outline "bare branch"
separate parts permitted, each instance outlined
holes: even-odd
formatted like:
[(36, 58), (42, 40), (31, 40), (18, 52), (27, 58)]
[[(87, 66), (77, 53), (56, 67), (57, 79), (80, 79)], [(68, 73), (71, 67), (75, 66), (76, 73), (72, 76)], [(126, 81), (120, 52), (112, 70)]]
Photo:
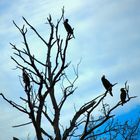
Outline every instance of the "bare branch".
[(29, 23), (24, 17), (22, 17), (23, 19), (26, 23), (36, 34), (45, 44), (47, 46), (48, 46), (47, 42), (45, 40), (45, 38), (44, 40), (34, 27), (30, 24)]
[(27, 110), (23, 107), (10, 100), (8, 100), (1, 92), (0, 94), (3, 98), (3, 99), (9, 103), (11, 105), (20, 111), (24, 113), (29, 114), (29, 112), (27, 112)]
[(19, 127), (31, 124), (33, 122), (28, 122), (23, 124), (11, 126), (13, 127), (16, 128), (14, 127)]

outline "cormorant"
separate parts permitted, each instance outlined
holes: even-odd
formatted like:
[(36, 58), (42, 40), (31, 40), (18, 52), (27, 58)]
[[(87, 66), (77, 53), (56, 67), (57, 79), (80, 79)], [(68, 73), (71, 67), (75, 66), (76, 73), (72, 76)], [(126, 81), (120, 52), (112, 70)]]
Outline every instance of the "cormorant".
[(13, 140), (20, 140), (18, 138), (14, 137), (13, 136)]
[(110, 95), (113, 96), (112, 92), (112, 88), (113, 86), (105, 77), (105, 75), (103, 75), (101, 79), (103, 85), (108, 92), (109, 90)]
[(25, 68), (23, 68), (22, 71), (23, 71), (22, 76), (23, 74), (23, 81), (25, 84), (25, 89), (27, 92), (27, 87), (29, 90), (30, 84), (30, 79), (27, 72), (26, 73)]
[(120, 89), (121, 92), (120, 97), (122, 104), (123, 105), (126, 101), (126, 94), (127, 94), (125, 89), (123, 88)]
[(74, 39), (75, 38), (73, 32), (74, 29), (72, 29), (68, 22), (68, 19), (65, 19), (64, 24), (64, 26), (66, 30), (67, 31), (69, 36), (72, 35), (73, 35)]

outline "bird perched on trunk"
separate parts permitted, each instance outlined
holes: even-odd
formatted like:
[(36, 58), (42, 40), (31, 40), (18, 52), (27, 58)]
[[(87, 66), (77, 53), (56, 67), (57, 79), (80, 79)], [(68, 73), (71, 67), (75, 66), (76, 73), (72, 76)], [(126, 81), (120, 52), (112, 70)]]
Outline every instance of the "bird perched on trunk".
[(109, 90), (110, 95), (113, 96), (112, 91), (112, 87), (118, 83), (112, 84), (105, 78), (105, 75), (103, 75), (101, 79), (103, 85), (108, 92)]
[(123, 105), (126, 101), (126, 96), (127, 94), (125, 89), (123, 88), (120, 89), (121, 92), (120, 97), (122, 103), (122, 107)]
[(30, 79), (27, 72), (26, 73), (25, 68), (22, 69), (23, 74), (22, 72), (23, 80), (23, 81), (25, 85), (25, 91), (27, 91), (29, 89), (30, 85)]
[(69, 36), (69, 38), (72, 34), (75, 39), (74, 34), (73, 32), (74, 28), (72, 29), (68, 22), (68, 19), (65, 19), (64, 24), (64, 26)]

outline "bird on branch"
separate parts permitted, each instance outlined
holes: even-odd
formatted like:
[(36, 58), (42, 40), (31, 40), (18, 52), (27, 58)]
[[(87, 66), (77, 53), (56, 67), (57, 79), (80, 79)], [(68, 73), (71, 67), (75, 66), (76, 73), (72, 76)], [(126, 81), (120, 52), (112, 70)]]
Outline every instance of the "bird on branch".
[(13, 140), (20, 140), (18, 138), (14, 137), (13, 136)]
[(120, 89), (121, 92), (120, 97), (122, 103), (122, 107), (123, 105), (126, 101), (126, 96), (127, 94), (125, 89), (123, 88)]
[(30, 84), (30, 79), (27, 72), (26, 73), (25, 68), (23, 68), (22, 70), (23, 74), (22, 72), (23, 80), (23, 81), (25, 85), (25, 91), (29, 90)]
[(75, 38), (74, 35), (73, 31), (74, 29), (75, 28), (72, 29), (68, 22), (68, 19), (65, 19), (64, 24), (64, 26), (69, 36), (69, 38), (72, 34), (74, 39)]
[(105, 78), (105, 75), (103, 75), (101, 79), (103, 85), (108, 92), (109, 90), (110, 95), (113, 96), (112, 91), (112, 87), (118, 83), (112, 84)]

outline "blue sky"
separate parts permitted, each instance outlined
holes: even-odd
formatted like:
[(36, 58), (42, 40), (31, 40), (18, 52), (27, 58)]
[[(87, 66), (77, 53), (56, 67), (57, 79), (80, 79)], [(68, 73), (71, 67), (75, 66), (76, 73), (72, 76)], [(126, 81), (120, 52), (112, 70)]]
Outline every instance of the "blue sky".
[[(137, 110), (138, 113), (140, 102), (139, 94), (140, 80), (140, 7), (139, 9), (140, 1), (138, 0), (119, 0), (115, 1), (109, 0), (70, 0), (36, 0), (33, 2), (30, 0), (0, 0), (0, 69), (1, 70), (0, 77), (0, 92), (3, 92), (6, 96), (19, 102), (18, 97), (24, 94), (21, 86), (19, 80), (20, 71), (14, 71), (15, 65), (10, 58), (13, 52), (9, 43), (10, 42), (17, 44), (15, 45), (21, 44), (22, 39), (17, 30), (12, 23), (13, 19), (21, 27), (23, 23), (22, 16), (24, 16), (33, 25), (39, 30), (44, 37), (46, 36), (47, 28), (45, 24), (48, 15), (52, 14), (55, 22), (61, 14), (61, 8), (65, 5), (65, 17), (69, 18), (70, 23), (74, 29), (76, 39), (73, 39), (70, 44), (68, 59), (72, 61), (72, 64), (76, 65), (82, 57), (82, 59), (79, 70), (79, 78), (76, 84), (78, 88), (74, 97), (75, 100), (72, 100), (72, 104), (76, 103), (77, 107), (89, 100), (104, 92), (104, 89), (101, 83), (100, 79), (103, 74), (113, 83), (118, 82), (118, 83), (114, 88), (114, 95), (112, 103), (112, 97), (108, 97), (106, 101), (112, 105), (119, 100), (119, 89), (124, 86), (125, 81), (128, 80), (128, 84), (130, 85), (130, 96), (136, 95), (138, 97), (116, 111), (117, 115), (125, 115), (125, 113), (130, 114)], [(0, 108), (0, 135), (1, 139), (11, 139), (12, 136), (16, 135), (22, 138), (23, 137), (28, 134), (32, 135), (32, 126), (14, 129), (10, 127), (18, 123), (22, 123), (26, 117), (11, 107), (0, 98), (1, 105)], [(36, 47), (32, 50), (37, 54), (38, 57), (42, 57), (39, 52), (38, 54), (37, 41), (30, 41)], [(65, 113), (72, 108), (70, 100), (65, 109)], [(65, 122), (70, 117), (66, 114)], [(33, 40), (34, 37), (31, 33), (30, 36)]]

